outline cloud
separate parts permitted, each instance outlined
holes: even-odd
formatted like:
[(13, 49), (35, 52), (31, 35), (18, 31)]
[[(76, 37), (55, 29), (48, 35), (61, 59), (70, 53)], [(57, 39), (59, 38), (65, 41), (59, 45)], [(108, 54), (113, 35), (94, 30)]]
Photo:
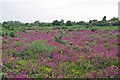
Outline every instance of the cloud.
[(28, 21), (33, 21), (38, 20), (48, 22), (53, 21), (55, 19), (73, 20), (74, 21), (85, 20), (87, 21), (91, 19), (100, 19), (104, 16), (106, 15), (109, 18), (111, 18), (118, 15), (117, 10), (118, 10), (117, 8), (118, 0), (1, 0), (2, 8), (3, 9), (0, 9), (2, 13), (0, 13), (0, 17), (2, 14), (2, 19), (1, 21), (7, 20), (11, 20)]

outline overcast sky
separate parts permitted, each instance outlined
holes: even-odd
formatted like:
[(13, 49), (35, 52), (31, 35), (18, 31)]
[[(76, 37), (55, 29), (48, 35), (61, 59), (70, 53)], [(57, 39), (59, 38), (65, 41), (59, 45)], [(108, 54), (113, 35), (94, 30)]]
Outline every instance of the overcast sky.
[(41, 21), (42, 22), (50, 22), (56, 19), (59, 20), (64, 19), (65, 21), (69, 20), (76, 21), (81, 21), (81, 20), (85, 21), (89, 21), (91, 19), (96, 19), (101, 20), (103, 16), (107, 16), (107, 19), (109, 19), (113, 17), (118, 17), (118, 1), (120, 0), (0, 0), (0, 22), (11, 20), (15, 20), (25, 22), (33, 22), (37, 20)]

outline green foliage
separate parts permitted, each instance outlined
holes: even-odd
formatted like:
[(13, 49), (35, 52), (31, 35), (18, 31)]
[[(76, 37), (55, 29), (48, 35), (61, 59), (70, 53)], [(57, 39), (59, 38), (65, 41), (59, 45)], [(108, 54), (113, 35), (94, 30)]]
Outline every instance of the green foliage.
[(41, 78), (41, 75), (42, 77), (44, 73), (44, 76), (48, 77), (51, 73), (51, 71), (52, 69), (45, 66), (42, 66), (37, 72), (39, 73), (34, 76), (37, 78)]
[[(117, 59), (111, 59), (113, 58), (107, 59), (105, 59), (99, 56), (97, 57), (96, 55), (96, 58), (92, 61), (91, 62), (92, 65), (95, 65), (95, 68), (96, 70), (108, 67), (114, 65), (114, 66), (118, 66), (119, 64), (117, 61)], [(97, 62), (97, 64), (94, 63)]]
[(110, 22), (112, 26), (120, 26), (120, 22), (118, 18), (114, 17), (110, 19), (109, 22)]
[(62, 36), (55, 36), (54, 39), (54, 41), (59, 42), (61, 41)]
[(12, 66), (14, 63), (13, 62), (9, 62), (5, 64), (4, 63), (4, 67), (8, 68), (9, 69), (10, 67), (10, 70)]
[(10, 32), (9, 36), (12, 37), (17, 37), (14, 32)]
[(50, 47), (51, 46), (47, 45), (47, 42), (42, 40), (37, 40), (39, 41), (34, 41), (30, 46), (33, 51), (34, 49), (34, 52), (38, 54), (44, 51), (51, 52), (55, 47), (54, 46)]
[(93, 28), (91, 29), (93, 33), (95, 31), (98, 29), (96, 28)]
[(15, 45), (13, 46), (17, 47), (23, 45), (22, 42), (15, 42)]
[(80, 21), (75, 23), (78, 25), (86, 25), (86, 22), (82, 21)]
[(10, 29), (12, 27), (17, 27), (22, 25), (22, 23), (18, 21), (7, 21), (6, 23), (6, 21), (2, 23), (2, 27), (7, 28), (5, 29)]
[(34, 26), (40, 26), (40, 22), (38, 20), (34, 22)]
[[(61, 29), (63, 27), (61, 27), (59, 31), (59, 36), (55, 36), (54, 39), (54, 41), (56, 41), (60, 43), (64, 46), (66, 45), (68, 50), (72, 50), (70, 55), (67, 54), (67, 50), (65, 49), (57, 50), (59, 49), (53, 50), (57, 47), (53, 46), (49, 46), (49, 45), (48, 41), (42, 40), (37, 40), (30, 43), (25, 43), (21, 38), (20, 42), (14, 41), (14, 45), (12, 46), (11, 50), (8, 49), (4, 50), (5, 55), (4, 53), (2, 57), (3, 58), (12, 58), (14, 59), (9, 59), (6, 63), (6, 60), (3, 66), (3, 71), (7, 74), (10, 70), (12, 75), (13, 74), (17, 72), (19, 74), (15, 74), (17, 75), (20, 74), (23, 69), (25, 69), (28, 71), (26, 75), (26, 76), (30, 77), (39, 78), (45, 77), (49, 77), (53, 78), (54, 77), (58, 77), (62, 75), (60, 74), (65, 74), (61, 76), (63, 77), (67, 77), (71, 78), (80, 76), (82, 78), (86, 77), (86, 74), (91, 72), (94, 71), (101, 70), (101, 73), (106, 67), (113, 66), (111, 65), (119, 66), (117, 59), (118, 58), (113, 59), (108, 56), (104, 60), (104, 56), (99, 57), (99, 54), (98, 57), (96, 55), (99, 53), (93, 53), (92, 58), (91, 57), (90, 50), (92, 53), (92, 49), (89, 47), (95, 45), (88, 41), (87, 40), (83, 42), (84, 44), (79, 46), (77, 45), (73, 45), (73, 42), (69, 42), (67, 46), (67, 40), (62, 40), (62, 37), (65, 37), (66, 35), (72, 38), (79, 36), (75, 34), (71, 35), (68, 30), (65, 31)], [(69, 29), (74, 30), (78, 29), (81, 31), (74, 31), (81, 35), (82, 31), (80, 30), (84, 30), (100, 31), (105, 30), (103, 31), (112, 33), (112, 30), (117, 30), (118, 28), (114, 26), (109, 27), (109, 26), (100, 27), (98, 26), (87, 27), (85, 26), (75, 25), (73, 26), (62, 26), (66, 28), (64, 29)], [(101, 36), (98, 36), (94, 35), (94, 31), (92, 34), (87, 35), (87, 37), (92, 38), (98, 38), (102, 39), (107, 38), (114, 38), (111, 36), (117, 36), (117, 34), (109, 34), (111, 35), (106, 34)], [(45, 30), (51, 33), (51, 32), (53, 28), (49, 27), (45, 26), (47, 27), (31, 27), (35, 30), (40, 29), (40, 31), (43, 30)], [(10, 28), (10, 31), (7, 28), (5, 33), (7, 34), (5, 35), (9, 35), (10, 33), (11, 32), (16, 31), (15, 33), (17, 32), (16, 29), (22, 30), (20, 29), (22, 28)], [(8, 37), (8, 39), (3, 41), (3, 44), (5, 44), (5, 48), (8, 44), (9, 42), (8, 40), (12, 37)], [(19, 46), (23, 46), (24, 49), (21, 51), (17, 52), (18, 45)], [(109, 50), (112, 48), (108, 45), (109, 44), (103, 46), (107, 49), (105, 50)], [(60, 56), (60, 60), (53, 56), (57, 54)], [(10, 68), (12, 67), (10, 66), (14, 66), (15, 64), (15, 70)], [(26, 65), (30, 65), (31, 63), (31, 67), (26, 66)], [(64, 61), (66, 57), (67, 61), (64, 62), (63, 59)], [(49, 62), (54, 62), (52, 63), (46, 64)], [(46, 52), (42, 54), (41, 53), (43, 52)], [(42, 56), (39, 56), (40, 53)], [(55, 52), (55, 53), (52, 52), (56, 51)], [(107, 55), (106, 53), (105, 55)], [(41, 64), (40, 62), (41, 60)], [(44, 63), (45, 61), (45, 65)], [(94, 44), (94, 41), (93, 42)], [(83, 53), (84, 52), (86, 53)], [(10, 55), (12, 56), (9, 56)], [(53, 67), (55, 68), (52, 68)]]
[(61, 40), (60, 43), (66, 45), (67, 41), (65, 40)]
[(3, 74), (2, 75), (2, 70), (0, 70), (0, 80), (4, 79), (2, 78)]
[(63, 26), (62, 29), (64, 29), (64, 30), (69, 28), (67, 26)]
[(76, 45), (73, 49), (76, 51), (80, 51), (80, 49), (78, 45)]
[(25, 68), (26, 65), (26, 61), (24, 60), (20, 60), (18, 64), (21, 66), (23, 67), (21, 68)]
[(72, 26), (74, 24), (70, 21), (67, 21), (65, 25), (68, 26)]
[(91, 25), (98, 25), (98, 21), (96, 20), (90, 20), (89, 23)]
[(43, 73), (41, 69), (38, 69), (37, 72), (39, 73), (35, 74), (34, 73), (34, 78), (42, 78)]
[(91, 43), (87, 42), (86, 41), (86, 45), (89, 45)]
[(63, 18), (60, 22), (60, 26), (63, 26), (64, 25), (64, 21)]
[(48, 68), (49, 67), (42, 66), (41, 68), (43, 71), (44, 69), (46, 73), (50, 73), (52, 69)]
[(7, 22), (3, 22), (2, 25), (4, 27), (8, 29), (10, 28), (10, 27)]
[[(41, 53), (44, 52), (48, 52), (48, 54), (52, 52), (56, 47), (55, 46), (51, 46), (47, 45), (50, 44), (46, 42), (48, 41), (38, 40), (36, 41), (35, 41), (30, 44), (26, 44), (26, 46), (23, 51), (18, 52), (20, 53), (14, 54), (14, 55), (18, 56), (23, 59), (27, 59), (32, 58), (34, 59), (36, 55)], [(20, 44), (18, 43), (17, 43), (16, 46)], [(32, 55), (32, 56), (31, 57), (31, 55)]]
[(105, 15), (102, 20), (102, 21), (106, 21), (106, 17), (107, 18)]
[(5, 40), (2, 41), (3, 44), (7, 44), (7, 41)]
[(60, 22), (57, 20), (55, 20), (52, 22), (53, 26), (58, 25), (56, 26), (60, 26)]
[(58, 21), (59, 20), (55, 20), (52, 22), (53, 26), (63, 26), (64, 24), (64, 20)]
[[(5, 36), (9, 36), (14, 37), (14, 34), (10, 32), (13, 31), (14, 33), (22, 31), (25, 32), (26, 29), (34, 30), (32, 29), (35, 29), (30, 27), (36, 26), (36, 28), (35, 28), (37, 32), (38, 32), (43, 29), (46, 30), (46, 28), (43, 27), (47, 27), (48, 30), (48, 26), (50, 30), (51, 29), (59, 29), (63, 28), (61, 29), (72, 31), (73, 29), (78, 31), (82, 29), (82, 28), (85, 29), (89, 29), (89, 27), (97, 26), (101, 26), (99, 27), (104, 26), (102, 27), (107, 26), (120, 26), (120, 22), (118, 18), (114, 17), (109, 20), (106, 20), (106, 16), (104, 16), (102, 20), (99, 21), (95, 19), (93, 20), (91, 20), (88, 22), (83, 21), (75, 22), (70, 21), (70, 20), (65, 23), (64, 24), (64, 20), (60, 20), (62, 21), (55, 20), (51, 23), (39, 22), (38, 20), (33, 23), (22, 23), (18, 21), (5, 21), (2, 23), (0, 23), (0, 25), (2, 28), (2, 33), (1, 31), (0, 35)], [(75, 27), (77, 26), (81, 26), (79, 25), (84, 25), (84, 27)], [(69, 28), (70, 26), (72, 28)], [(5, 33), (4, 31), (5, 28)], [(67, 27), (68, 25), (69, 27)], [(39, 27), (41, 28), (38, 28)]]
[(60, 26), (60, 24), (58, 20), (54, 20), (52, 23), (54, 27), (56, 25)]
[(72, 31), (74, 30), (70, 28), (67, 30)]
[(41, 40), (37, 41), (34, 41), (31, 45), (31, 46), (35, 53), (39, 54), (40, 53), (44, 51), (47, 51), (51, 49), (45, 44), (45, 41), (39, 41)]
[(73, 42), (69, 42), (70, 45), (73, 45)]

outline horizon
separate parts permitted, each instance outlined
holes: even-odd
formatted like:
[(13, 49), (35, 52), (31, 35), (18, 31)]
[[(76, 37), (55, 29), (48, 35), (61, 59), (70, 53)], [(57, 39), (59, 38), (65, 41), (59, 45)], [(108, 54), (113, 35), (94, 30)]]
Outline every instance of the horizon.
[(33, 22), (37, 20), (39, 20), (41, 22), (51, 22), (55, 20), (59, 20), (63, 19), (66, 22), (68, 20), (79, 22), (77, 21), (83, 21), (88, 22), (90, 20), (95, 20), (93, 19), (102, 20), (103, 16), (106, 16), (108, 20), (114, 17), (118, 17), (118, 4), (119, 0), (105, 0), (107, 1), (101, 0), (84, 0), (78, 1), (80, 0), (43, 0), (45, 1), (39, 0), (25, 0), (27, 1), (21, 0), (4, 0), (0, 1), (0, 22), (8, 21), (12, 21), (29, 22)]
[[(34, 23), (35, 21), (39, 21), (41, 23), (52, 23), (54, 20), (50, 22), (44, 22), (39, 20), (35, 20), (31, 22), (27, 22), (16, 20), (8, 20), (0, 22), (1, 23), (11, 21), (18, 21), (22, 23)], [(66, 22), (64, 19), (60, 19), (62, 20), (58, 20), (59, 21), (64, 20), (64, 24), (65, 23), (68, 21), (77, 22), (82, 21), (86, 22), (86, 23), (90, 21), (91, 20), (88, 21), (81, 20), (77, 21), (67, 20)], [(104, 16), (100, 19), (102, 20), (95, 19), (91, 19), (93, 20), (102, 21), (103, 18)], [(113, 17), (109, 19), (106, 20), (108, 21), (113, 18), (115, 17)], [(118, 18), (120, 17), (116, 17), (114, 18)], [(56, 20), (58, 19), (54, 19)], [(106, 15), (106, 17), (107, 17), (107, 16)]]

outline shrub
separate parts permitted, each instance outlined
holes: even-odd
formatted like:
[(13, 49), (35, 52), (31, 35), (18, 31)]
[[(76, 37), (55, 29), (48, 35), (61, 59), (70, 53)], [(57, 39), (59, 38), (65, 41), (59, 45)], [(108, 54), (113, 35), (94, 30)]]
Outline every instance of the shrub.
[[(35, 56), (36, 56), (36, 54), (39, 54), (45, 51), (45, 52), (51, 53), (53, 49), (57, 48), (55, 46), (49, 46), (49, 45), (47, 45), (48, 44), (47, 41), (43, 41), (43, 40), (37, 40), (37, 41), (33, 41), (31, 44), (26, 44), (26, 47), (24, 48), (25, 49), (17, 54), (17, 56), (19, 56), (20, 58), (22, 58), (22, 59), (29, 59), (29, 58), (33, 58), (34, 60)], [(46, 43), (47, 43), (47, 44)]]
[(69, 31), (73, 31), (73, 29), (68, 29)]
[(69, 28), (65, 26), (63, 27), (61, 28), (63, 29), (67, 29)]
[(37, 40), (39, 41), (34, 41), (30, 46), (31, 50), (32, 50), (36, 53), (38, 54), (44, 51), (50, 52), (56, 47), (52, 46), (52, 47), (46, 44), (49, 44), (47, 42), (42, 40)]
[(73, 42), (68, 43), (71, 45), (73, 45)]
[(47, 47), (44, 43), (44, 41), (34, 41), (31, 45), (31, 46), (35, 53), (41, 53), (42, 51), (46, 51), (46, 47)]
[(80, 51), (80, 49), (78, 45), (76, 45), (73, 49), (76, 51)]
[(65, 40), (61, 40), (60, 43), (66, 45), (67, 41)]
[(93, 32), (97, 30), (98, 29), (93, 28), (92, 31)]
[(55, 36), (54, 39), (54, 41), (60, 42), (61, 38), (60, 36)]
[(68, 26), (73, 26), (73, 23), (71, 21), (67, 21), (65, 25)]
[(10, 32), (9, 36), (11, 37), (15, 37), (18, 36), (14, 34), (16, 33)]

